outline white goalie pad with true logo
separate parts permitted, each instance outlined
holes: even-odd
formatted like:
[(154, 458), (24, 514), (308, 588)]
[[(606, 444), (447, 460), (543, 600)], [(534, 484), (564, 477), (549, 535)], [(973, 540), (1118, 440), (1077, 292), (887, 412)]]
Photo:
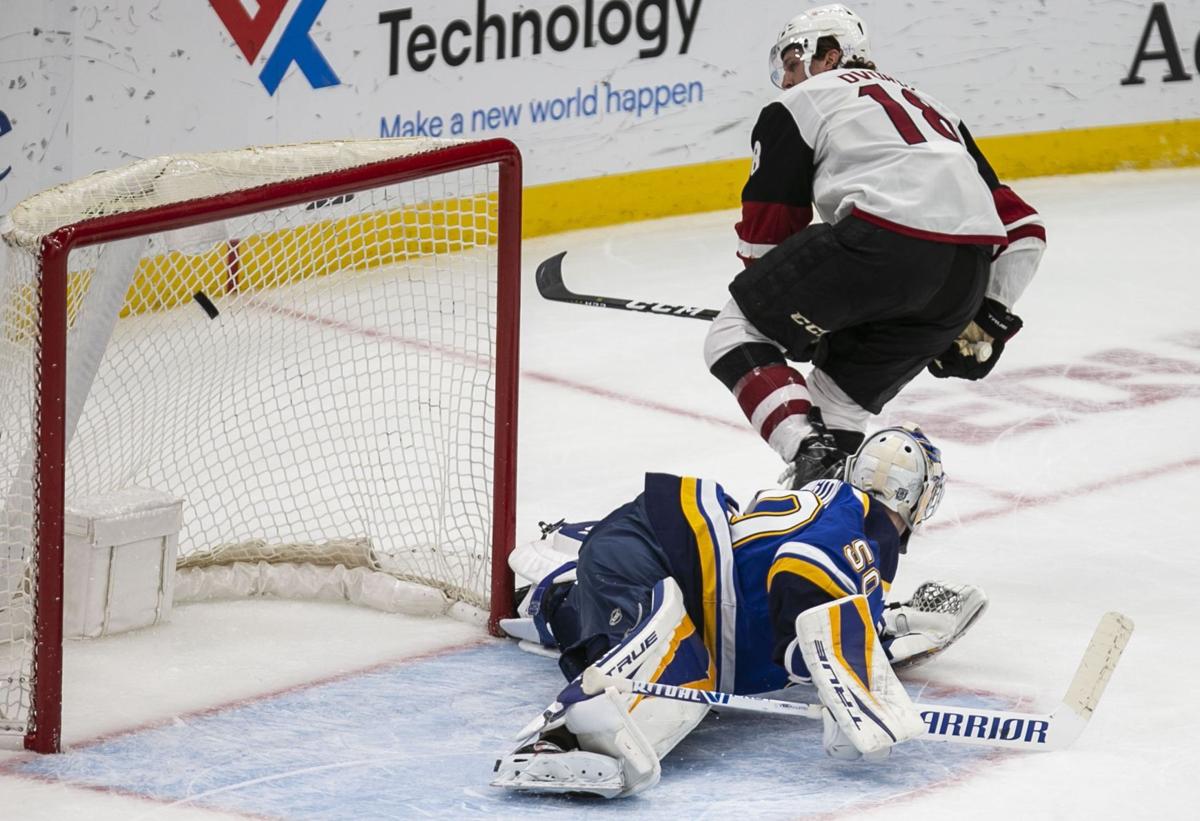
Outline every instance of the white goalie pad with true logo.
[(861, 754), (875, 753), (898, 743), (924, 734), (924, 723), (893, 671), (876, 633), (865, 597), (856, 594), (804, 611), (796, 619), (797, 639), (806, 664), (822, 702), (846, 737)]
[[(620, 692), (611, 687), (594, 696), (584, 691), (578, 678), (559, 693), (559, 700), (521, 731), (522, 741), (517, 751), (497, 760), (494, 785), (516, 790), (550, 792), (586, 792), (611, 797), (632, 795), (656, 785), (661, 773), (659, 761), (705, 717), (710, 705)], [(683, 595), (674, 579), (667, 577), (655, 586), (648, 614), (626, 637), (593, 665), (606, 676), (709, 690), (714, 689), (715, 671), (711, 658), (684, 606)], [(577, 740), (579, 750), (538, 752), (535, 742), (562, 726)], [(595, 781), (600, 761), (612, 762), (614, 776)]]

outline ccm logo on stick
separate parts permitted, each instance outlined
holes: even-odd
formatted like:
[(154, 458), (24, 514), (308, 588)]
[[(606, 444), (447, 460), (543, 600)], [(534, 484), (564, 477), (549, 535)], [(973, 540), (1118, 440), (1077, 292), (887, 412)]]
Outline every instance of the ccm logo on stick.
[(633, 300), (628, 303), (626, 307), (630, 310), (641, 311), (647, 311), (653, 313), (694, 316), (702, 312), (704, 309), (693, 307), (682, 306), (660, 303), (646, 303)]

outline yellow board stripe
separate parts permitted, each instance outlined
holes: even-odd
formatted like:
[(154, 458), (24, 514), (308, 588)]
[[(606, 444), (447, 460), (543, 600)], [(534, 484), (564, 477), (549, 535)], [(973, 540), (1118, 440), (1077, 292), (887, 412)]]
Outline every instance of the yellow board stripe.
[[(238, 276), (240, 290), (260, 290), (343, 270), (397, 262), (403, 259), (491, 244), (496, 210), (494, 194), (461, 200), (443, 212), (444, 203), (419, 204), (390, 214), (361, 214), (280, 230), (249, 239)], [(739, 158), (693, 165), (656, 169), (526, 187), (523, 193), (523, 236), (528, 238), (571, 230), (740, 207), (740, 193), (749, 173), (750, 159)], [(978, 138), (978, 143), (1003, 181), (1037, 176), (1200, 165), (1200, 120), (1175, 120)], [(221, 246), (201, 255), (167, 254), (145, 259), (140, 264), (121, 316), (171, 309), (190, 302), (195, 291), (222, 294), (229, 281), (228, 247)], [(71, 276), (69, 304), (72, 316), (92, 272), (74, 271)], [(272, 262), (287, 257), (286, 250), (304, 246), (320, 248), (317, 258), (306, 259), (302, 265)]]
[(799, 576), (809, 581), (834, 598), (838, 599), (855, 594), (856, 591), (845, 589), (829, 574), (817, 565), (800, 558), (792, 556), (782, 556), (773, 563), (769, 572), (767, 580), (767, 588), (770, 592), (774, 577), (779, 573), (791, 573)]
[[(740, 207), (740, 193), (750, 171), (749, 157), (692, 165), (650, 170), (527, 187), (524, 193), (524, 237), (535, 237), (570, 230)], [(1196, 165), (1200, 165), (1200, 119), (1050, 131), (977, 138), (977, 142), (1002, 180), (1006, 181), (1025, 177)], [(749, 123), (745, 144), (749, 145)]]
[(680, 484), (680, 501), (681, 509), (693, 532), (696, 542), (701, 571), (702, 587), (701, 605), (703, 610), (703, 640), (709, 655), (709, 675), (714, 684), (716, 680), (715, 661), (717, 657), (716, 643), (718, 602), (716, 562), (715, 556), (716, 548), (712, 541), (705, 518), (699, 508), (697, 500), (698, 479), (691, 477), (683, 477)]
[[(191, 303), (198, 290), (216, 298), (232, 292), (261, 292), (309, 279), (394, 265), (408, 259), (463, 252), (495, 245), (498, 210), (496, 193), (483, 193), (475, 197), (452, 198), (330, 218), (238, 238), (236, 242), (218, 242), (206, 251), (195, 253), (169, 252), (145, 257), (139, 261), (119, 317), (169, 310)], [(93, 269), (73, 269), (68, 276), (68, 323), (73, 322), (90, 287)], [(16, 340), (34, 332), (32, 313), (10, 322), (10, 335)], [(33, 285), (28, 285), (18, 301), (36, 305)]]
[[(749, 175), (751, 160), (747, 157), (693, 165), (656, 169), (526, 187), (523, 196), (523, 236), (534, 237), (577, 229), (738, 207), (742, 188)], [(730, 243), (730, 257), (736, 264), (736, 258), (732, 256), (735, 238)], [(745, 143), (749, 147), (749, 124)]]

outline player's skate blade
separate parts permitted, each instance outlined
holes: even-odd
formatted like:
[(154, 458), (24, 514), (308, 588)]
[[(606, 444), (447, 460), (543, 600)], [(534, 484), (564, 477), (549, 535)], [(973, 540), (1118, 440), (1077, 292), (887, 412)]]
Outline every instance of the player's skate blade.
[(492, 786), (524, 791), (551, 793), (588, 793), (608, 798), (616, 796), (624, 789), (624, 779), (619, 762), (610, 756), (578, 750), (562, 751), (551, 745), (544, 745), (551, 748), (543, 751), (519, 751), (500, 758), (495, 765), (496, 778), (491, 782)]

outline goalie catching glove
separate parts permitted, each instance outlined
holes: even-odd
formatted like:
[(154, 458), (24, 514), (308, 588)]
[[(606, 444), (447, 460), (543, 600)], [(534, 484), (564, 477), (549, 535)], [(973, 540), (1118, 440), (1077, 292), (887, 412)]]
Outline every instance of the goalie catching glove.
[(975, 318), (959, 336), (949, 349), (929, 363), (928, 369), (935, 377), (942, 378), (954, 377), (970, 380), (979, 380), (988, 375), (998, 360), (1006, 344), (1023, 326), (1022, 320), (1010, 312), (999, 302), (990, 298), (985, 299)]
[(907, 603), (888, 605), (884, 612), (885, 628), (882, 639), (895, 669), (913, 666), (926, 662), (958, 640), (986, 610), (988, 599), (983, 590), (973, 585), (949, 585), (934, 581), (929, 581), (920, 585)]

